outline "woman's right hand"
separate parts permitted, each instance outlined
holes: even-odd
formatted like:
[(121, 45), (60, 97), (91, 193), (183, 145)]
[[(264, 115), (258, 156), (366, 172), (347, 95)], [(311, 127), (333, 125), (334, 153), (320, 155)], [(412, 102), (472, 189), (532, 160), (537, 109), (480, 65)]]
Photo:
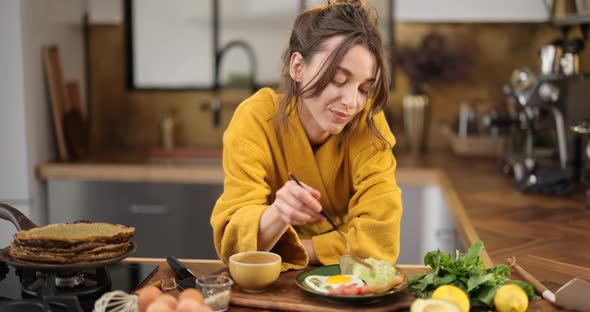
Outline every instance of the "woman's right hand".
[(319, 221), (326, 220), (321, 214), (322, 207), (318, 200), (322, 194), (313, 188), (302, 183), (303, 187), (299, 186), (296, 182), (289, 180), (276, 193), (275, 200), (270, 206), (270, 208), (276, 210), (276, 211), (283, 222), (292, 225), (302, 225)]

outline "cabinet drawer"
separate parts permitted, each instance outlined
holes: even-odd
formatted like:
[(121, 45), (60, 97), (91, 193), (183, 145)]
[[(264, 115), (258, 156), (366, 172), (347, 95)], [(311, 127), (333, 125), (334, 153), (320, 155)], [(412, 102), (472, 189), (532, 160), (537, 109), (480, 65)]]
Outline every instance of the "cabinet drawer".
[(216, 200), (222, 192), (222, 185), (186, 184), (110, 182), (50, 180), (49, 185), (49, 209), (48, 214), (50, 223), (69, 222), (80, 220), (88, 220), (99, 222), (119, 223), (137, 228), (134, 240), (139, 248), (134, 256), (147, 257), (165, 257), (169, 255), (184, 258), (217, 258), (213, 243), (212, 230), (208, 220)]

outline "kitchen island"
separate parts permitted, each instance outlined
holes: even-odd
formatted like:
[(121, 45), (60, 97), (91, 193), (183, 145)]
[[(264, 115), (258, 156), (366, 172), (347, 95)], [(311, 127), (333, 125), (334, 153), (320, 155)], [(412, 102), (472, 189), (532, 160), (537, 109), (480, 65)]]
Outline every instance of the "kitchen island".
[[(482, 256), (488, 266), (505, 262), (506, 258), (515, 256), (518, 263), (554, 291), (574, 276), (590, 280), (590, 212), (585, 206), (581, 192), (565, 197), (521, 193), (511, 185), (511, 178), (502, 174), (497, 160), (458, 158), (444, 152), (434, 152), (424, 156), (402, 155), (397, 157), (398, 163), (397, 179), (400, 184), (428, 185), (435, 184), (441, 187), (452, 214), (463, 245), (467, 246), (481, 238), (487, 246)], [(102, 159), (78, 163), (56, 163), (42, 164), (37, 168), (39, 177), (46, 180), (88, 180), (175, 183), (219, 183), (224, 180), (220, 163), (208, 162), (186, 164), (172, 163), (149, 163), (140, 157), (125, 157), (118, 161), (106, 161)]]

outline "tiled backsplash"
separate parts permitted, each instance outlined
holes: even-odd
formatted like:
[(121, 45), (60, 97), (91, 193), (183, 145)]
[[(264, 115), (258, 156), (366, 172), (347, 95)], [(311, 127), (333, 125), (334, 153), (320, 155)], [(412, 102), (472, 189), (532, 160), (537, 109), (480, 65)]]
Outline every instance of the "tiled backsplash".
[[(124, 30), (122, 26), (91, 26), (89, 34), (89, 99), (92, 121), (92, 147), (98, 150), (118, 148), (150, 148), (160, 145), (159, 122), (167, 112), (174, 112), (176, 123), (175, 139), (177, 146), (221, 146), (222, 133), (231, 118), (232, 108), (223, 110), (221, 126), (217, 128), (213, 127), (211, 112), (200, 108), (211, 100), (211, 92), (187, 91), (128, 91), (126, 87)], [(398, 23), (396, 27), (396, 38), (399, 44), (416, 44), (426, 32), (435, 29), (446, 35), (450, 40), (464, 43), (475, 56), (476, 65), (471, 78), (467, 81), (428, 90), (432, 105), (432, 120), (430, 131), (429, 145), (433, 148), (440, 148), (447, 145), (440, 132), (441, 124), (454, 120), (461, 102), (479, 99), (503, 102), (502, 85), (507, 83), (513, 69), (526, 66), (538, 69), (538, 48), (560, 35), (560, 31), (549, 24), (527, 23), (462, 23), (444, 24)], [(389, 106), (393, 129), (402, 148), (404, 143), (401, 108), (401, 98), (408, 92), (407, 79), (397, 70), (395, 85)], [(223, 102), (233, 107), (248, 96), (248, 91), (229, 91), (222, 94)], [(582, 72), (590, 68), (590, 59), (585, 51), (580, 59)]]

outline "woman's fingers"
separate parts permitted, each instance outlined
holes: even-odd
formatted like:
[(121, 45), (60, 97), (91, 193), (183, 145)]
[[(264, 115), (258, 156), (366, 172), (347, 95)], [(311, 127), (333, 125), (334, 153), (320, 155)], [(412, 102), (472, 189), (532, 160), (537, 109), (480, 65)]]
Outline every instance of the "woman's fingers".
[(311, 222), (311, 217), (308, 215), (298, 210), (291, 208), (293, 207), (280, 201), (276, 201), (273, 205), (278, 211), (280, 217), (283, 222), (293, 225), (303, 225), (307, 223)]
[(303, 187), (317, 200), (320, 198), (321, 194), (319, 191), (303, 183), (302, 182)]
[(315, 193), (319, 198), (319, 191), (309, 188), (302, 188), (296, 184), (294, 186), (290, 184), (288, 189), (291, 193), (298, 201), (302, 203), (302, 208), (309, 211), (310, 214), (319, 214), (322, 209), (321, 205), (317, 199), (314, 195)]
[(283, 221), (293, 225), (302, 225), (308, 223), (319, 221), (324, 219), (320, 212), (322, 208), (316, 196), (319, 198), (319, 192), (311, 188), (307, 189), (298, 185), (292, 181), (288, 181), (282, 188), (277, 191), (275, 202), (273, 203), (276, 207)]

